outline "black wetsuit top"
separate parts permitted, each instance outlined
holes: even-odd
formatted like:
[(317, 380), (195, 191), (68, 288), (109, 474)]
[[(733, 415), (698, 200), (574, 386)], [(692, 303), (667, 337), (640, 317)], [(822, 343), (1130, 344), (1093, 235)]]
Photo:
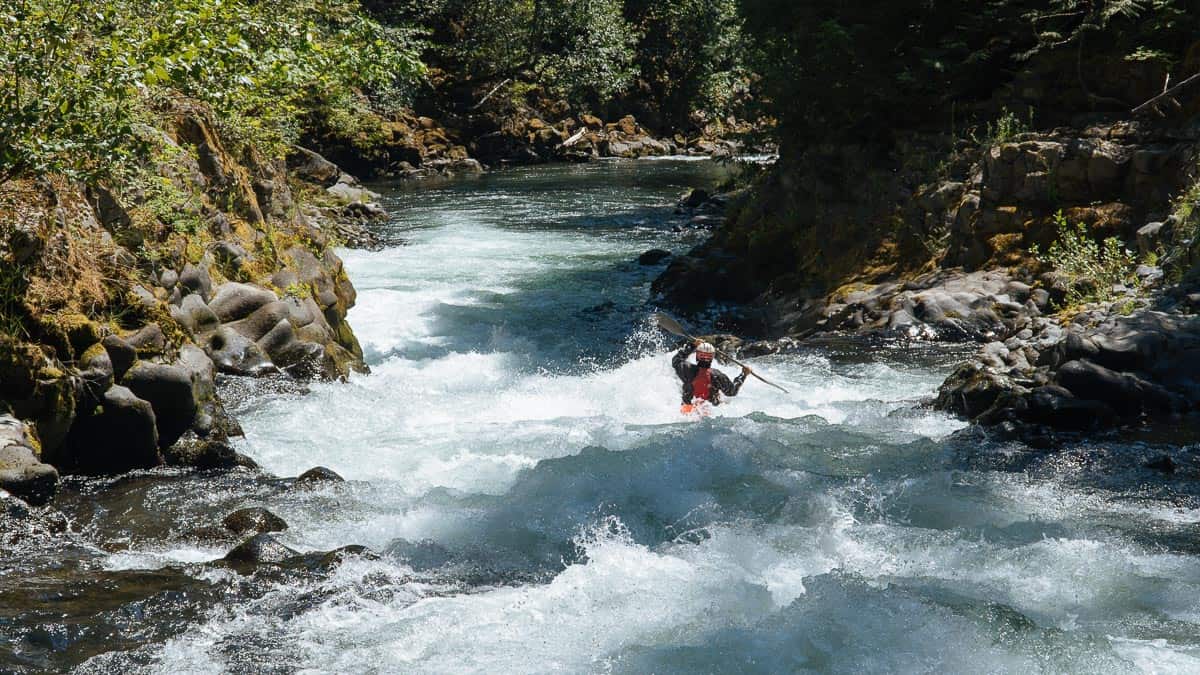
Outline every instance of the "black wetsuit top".
[[(682, 391), (682, 403), (691, 404), (694, 397), (692, 383), (696, 376), (700, 366), (688, 362), (687, 358), (692, 354), (695, 348), (693, 344), (689, 343), (673, 356), (672, 364), (677, 374), (683, 382)], [(732, 397), (737, 395), (746, 378), (746, 374), (741, 374), (731, 381), (726, 375), (715, 369), (711, 369), (711, 380), (708, 400), (715, 405), (720, 405), (720, 393)]]

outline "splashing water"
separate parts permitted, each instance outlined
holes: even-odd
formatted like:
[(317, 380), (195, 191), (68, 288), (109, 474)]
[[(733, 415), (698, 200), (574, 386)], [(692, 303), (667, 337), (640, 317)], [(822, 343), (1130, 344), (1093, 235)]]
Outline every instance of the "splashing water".
[[(844, 343), (751, 361), (794, 393), (787, 396), (753, 381), (705, 421), (683, 419), (667, 343), (647, 325), (649, 284), (662, 267), (640, 267), (635, 257), (652, 246), (683, 252), (704, 235), (674, 230), (673, 199), (689, 185), (714, 181), (720, 169), (708, 163), (662, 161), (529, 169), (431, 186), (389, 188), (390, 232), (407, 243), (378, 252), (346, 252), (344, 261), (360, 295), (350, 318), (374, 371), (345, 383), (314, 384), (309, 393), (253, 402), (240, 412), (247, 436), (242, 449), (273, 473), (289, 477), (317, 464), (335, 469), (350, 482), (307, 492), (280, 491), (265, 483), (241, 494), (208, 488), (178, 513), (266, 505), (292, 525), (279, 539), (302, 552), (363, 543), (381, 555), (350, 558), (326, 574), (288, 576), (214, 604), (176, 633), (124, 654), (99, 654), (83, 667), (100, 673), (135, 667), (157, 672), (914, 672), (1200, 672), (1200, 507), (1187, 489), (1148, 481), (1137, 460), (1152, 447), (1086, 443), (1053, 455), (955, 433), (963, 424), (922, 406), (954, 364), (954, 353), (925, 348)], [(174, 568), (196, 576), (202, 547), (137, 542), (103, 559), (109, 569)]]

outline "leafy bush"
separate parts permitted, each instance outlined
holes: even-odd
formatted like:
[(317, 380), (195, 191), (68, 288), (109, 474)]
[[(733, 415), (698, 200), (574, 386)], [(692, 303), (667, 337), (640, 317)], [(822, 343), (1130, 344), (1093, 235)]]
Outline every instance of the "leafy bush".
[(1099, 242), (1089, 236), (1086, 226), (1082, 223), (1070, 224), (1060, 209), (1055, 216), (1055, 223), (1058, 233), (1057, 239), (1043, 255), (1036, 245), (1031, 251), (1039, 260), (1064, 275), (1071, 286), (1066, 299), (1071, 306), (1094, 302), (1102, 302), (1114, 299), (1113, 286), (1133, 283), (1136, 262), (1133, 255), (1126, 251), (1119, 239), (1111, 237)]
[(976, 139), (980, 146), (988, 148), (1010, 141), (1019, 135), (1033, 130), (1033, 109), (1029, 110), (1028, 121), (1022, 119), (1007, 108), (1003, 108), (1001, 115), (993, 122), (987, 123), (983, 136)]
[(0, 10), (0, 181), (22, 173), (61, 172), (86, 178), (117, 171), (146, 150), (133, 131), (138, 122), (152, 123), (157, 103), (168, 97), (183, 95), (210, 103), (231, 138), (255, 144), (268, 153), (279, 154), (298, 137), (309, 113), (343, 108), (363, 91), (384, 105), (402, 101), (422, 72), (411, 31), (385, 27), (364, 16), (356, 0), (105, 0), (86, 4), (76, 0), (21, 0)]

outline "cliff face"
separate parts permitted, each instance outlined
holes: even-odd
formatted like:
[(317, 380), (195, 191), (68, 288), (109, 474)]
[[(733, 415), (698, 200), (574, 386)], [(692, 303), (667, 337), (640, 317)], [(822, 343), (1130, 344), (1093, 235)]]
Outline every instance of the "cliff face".
[[(302, 169), (292, 174), (284, 161), (263, 158), (251, 147), (231, 151), (205, 107), (184, 101), (174, 105), (158, 128), (139, 131), (152, 148), (153, 163), (140, 172), (103, 184), (86, 185), (55, 176), (13, 181), (0, 186), (0, 398), (15, 418), (28, 422), (23, 445), (63, 472), (108, 473), (170, 462), (212, 466), (241, 462), (227, 442), (238, 426), (224, 411), (213, 380), (218, 372), (256, 377), (282, 371), (296, 378), (342, 378), (364, 368), (361, 350), (346, 319), (356, 293), (332, 247), (362, 229), (356, 224), (382, 212), (354, 179), (310, 152)], [(14, 487), (21, 473), (0, 459), (0, 487)]]

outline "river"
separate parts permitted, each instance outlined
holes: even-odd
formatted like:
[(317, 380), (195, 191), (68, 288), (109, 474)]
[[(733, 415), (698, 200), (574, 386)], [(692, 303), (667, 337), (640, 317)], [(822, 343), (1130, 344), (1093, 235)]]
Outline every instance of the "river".
[[(385, 250), (343, 252), (359, 296), (350, 317), (373, 373), (306, 389), (264, 384), (236, 405), (247, 436), (239, 447), (268, 473), (202, 474), (158, 469), (115, 479), (69, 480), (58, 501), (79, 533), (0, 559), (0, 671), (319, 673), (706, 673), (865, 672), (1048, 673), (1200, 672), (1200, 505), (1194, 480), (1164, 477), (1141, 466), (1171, 440), (1088, 440), (1048, 451), (993, 440), (924, 405), (964, 352), (930, 345), (824, 340), (793, 354), (752, 359), (754, 367), (791, 390), (790, 396), (751, 381), (710, 419), (681, 418), (668, 341), (648, 324), (651, 279), (663, 268), (636, 264), (637, 255), (654, 246), (682, 252), (705, 237), (672, 212), (675, 199), (690, 186), (715, 184), (726, 170), (707, 161), (613, 162), (521, 169), (438, 183), (381, 185), (390, 213)], [(242, 506), (266, 506), (291, 525), (278, 539), (301, 552), (364, 544), (375, 554), (243, 574), (212, 564), (228, 548), (197, 539), (193, 531)], [(283, 478), (326, 465), (348, 482), (294, 491)]]

